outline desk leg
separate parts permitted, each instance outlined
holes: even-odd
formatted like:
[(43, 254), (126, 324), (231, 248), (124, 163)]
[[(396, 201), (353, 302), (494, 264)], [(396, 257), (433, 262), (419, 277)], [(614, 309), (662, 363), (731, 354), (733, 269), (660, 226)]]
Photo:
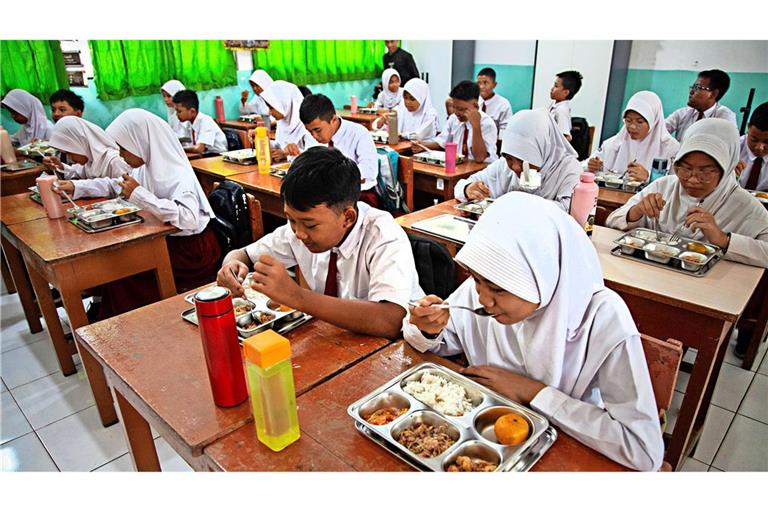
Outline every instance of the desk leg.
[(158, 238), (153, 240), (152, 247), (152, 252), (154, 257), (155, 267), (155, 272), (160, 298), (163, 299), (177, 295), (175, 282), (169, 256), (167, 244), (165, 238)]
[(122, 395), (116, 388), (115, 394), (122, 418), (124, 430), (129, 445), (131, 457), (136, 471), (161, 471), (160, 465), (150, 427), (148, 423)]
[(5, 256), (4, 251), (2, 251), (2, 258), (0, 259), (0, 263), (2, 270), (2, 275), (5, 286), (9, 294), (13, 294), (16, 293), (16, 290), (12, 275)]
[[(33, 289), (29, 280), (23, 259), (20, 252), (4, 237), (2, 237), (2, 251), (8, 266), (21, 302), (25, 317), (32, 333), (42, 332), (43, 328), (40, 319), (40, 311), (35, 303)], [(47, 294), (50, 299), (50, 291)]]
[[(94, 398), (103, 426), (107, 427), (119, 422), (114, 406), (111, 393), (102, 367), (92, 354), (82, 346), (76, 335), (74, 336), (77, 348), (88, 378)], [(81, 291), (71, 288), (64, 283), (65, 279), (61, 279), (60, 290), (63, 302), (68, 315), (73, 332), (77, 329), (89, 323), (82, 302)]]

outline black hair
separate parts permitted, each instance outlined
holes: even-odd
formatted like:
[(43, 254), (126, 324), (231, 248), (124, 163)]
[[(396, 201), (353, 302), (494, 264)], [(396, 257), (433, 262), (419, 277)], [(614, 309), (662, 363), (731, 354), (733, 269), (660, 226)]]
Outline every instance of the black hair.
[(706, 70), (699, 73), (698, 77), (708, 79), (710, 88), (717, 89), (718, 93), (715, 101), (719, 101), (726, 93), (730, 85), (730, 79), (728, 74), (721, 70), (717, 69), (710, 70)]
[(329, 123), (336, 113), (335, 108), (331, 100), (326, 96), (322, 94), (311, 94), (303, 99), (300, 109), (300, 118), (303, 124), (308, 124), (318, 118)]
[(490, 78), (491, 80), (496, 81), (496, 73), (492, 68), (488, 67), (482, 69), (478, 72), (477, 76), (485, 76)]
[(305, 212), (314, 207), (324, 204), (330, 208), (334, 208), (340, 211), (349, 206), (354, 206), (359, 199), (361, 175), (358, 167), (355, 162), (343, 155), (338, 149), (321, 146), (315, 146), (304, 151), (293, 161), (288, 172), (281, 185), (281, 196), (286, 205), (300, 211)]
[(50, 95), (49, 102), (51, 105), (55, 102), (60, 102), (62, 101), (67, 103), (75, 110), (84, 111), (85, 107), (82, 97), (67, 89), (59, 89)]
[(305, 85), (302, 85), (298, 86), (298, 88), (304, 97), (306, 97), (312, 95), (312, 91)]
[(581, 88), (583, 76), (577, 71), (573, 70), (569, 70), (557, 74), (556, 76), (561, 79), (563, 87), (569, 91), (567, 100), (571, 100)]
[(194, 90), (188, 89), (179, 91), (173, 95), (172, 102), (183, 106), (189, 109), (193, 108), (199, 111), (199, 101), (198, 96)]
[(465, 101), (478, 100), (480, 95), (479, 85), (475, 81), (464, 80), (454, 86), (449, 95), (451, 98)]
[(749, 126), (755, 126), (758, 130), (763, 131), (768, 131), (768, 101), (756, 107), (752, 113), (749, 120)]

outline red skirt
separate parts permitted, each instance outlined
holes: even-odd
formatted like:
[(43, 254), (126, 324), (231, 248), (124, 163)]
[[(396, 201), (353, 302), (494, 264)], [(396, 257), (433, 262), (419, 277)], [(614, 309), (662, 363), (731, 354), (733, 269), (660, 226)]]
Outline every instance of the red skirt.
[[(216, 235), (209, 226), (201, 234), (186, 236), (168, 236), (166, 241), (177, 293), (182, 293), (214, 281), (222, 260), (222, 250)], [(99, 287), (94, 291), (94, 295), (101, 295), (102, 299), (98, 319), (102, 320), (152, 303), (160, 300), (154, 271), (148, 271), (118, 280)]]
[(361, 191), (359, 200), (375, 208), (378, 208), (378, 197), (375, 189), (370, 189), (365, 191)]

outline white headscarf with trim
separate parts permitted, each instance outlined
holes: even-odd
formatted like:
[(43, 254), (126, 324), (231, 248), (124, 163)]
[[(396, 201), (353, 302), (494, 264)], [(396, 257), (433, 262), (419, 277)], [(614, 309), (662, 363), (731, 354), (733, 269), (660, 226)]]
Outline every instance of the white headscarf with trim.
[[(50, 142), (51, 146), (61, 151), (87, 156), (88, 161), (84, 166), (85, 178), (95, 178), (108, 177), (117, 178), (130, 169), (120, 156), (118, 147), (114, 140), (100, 127), (79, 117), (73, 116), (66, 116), (58, 121), (54, 127)], [(110, 165), (117, 160), (120, 165)]]
[(25, 90), (19, 89), (11, 89), (2, 100), (2, 104), (27, 118), (27, 123), (23, 125), (13, 136), (22, 146), (31, 143), (34, 139), (49, 140), (53, 129), (53, 124), (47, 117), (42, 102), (37, 98)]

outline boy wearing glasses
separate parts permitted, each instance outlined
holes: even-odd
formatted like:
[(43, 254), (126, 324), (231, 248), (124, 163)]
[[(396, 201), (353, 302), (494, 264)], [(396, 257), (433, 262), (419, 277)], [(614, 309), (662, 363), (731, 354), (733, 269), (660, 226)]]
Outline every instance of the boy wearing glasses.
[(726, 72), (716, 69), (700, 72), (697, 79), (689, 89), (688, 102), (687, 106), (674, 111), (665, 121), (667, 129), (678, 141), (682, 141), (685, 131), (697, 121), (706, 118), (718, 118), (728, 120), (736, 124), (736, 118), (735, 113), (725, 106), (718, 103), (726, 93), (730, 85), (730, 78)]

